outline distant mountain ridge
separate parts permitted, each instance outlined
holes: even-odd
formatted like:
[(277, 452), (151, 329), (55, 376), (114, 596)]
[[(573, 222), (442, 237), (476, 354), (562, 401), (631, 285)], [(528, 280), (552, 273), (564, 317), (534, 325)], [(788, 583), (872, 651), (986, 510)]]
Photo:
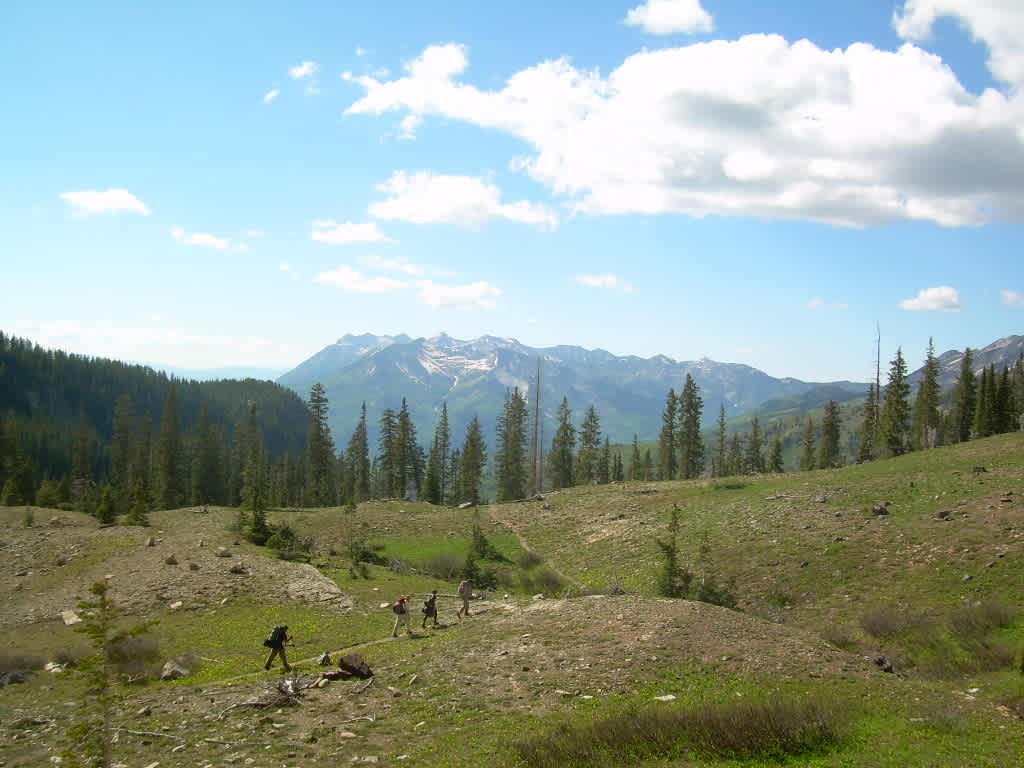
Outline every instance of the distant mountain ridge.
[(617, 442), (627, 442), (637, 433), (641, 440), (657, 437), (667, 392), (671, 386), (680, 391), (688, 372), (700, 387), (704, 402), (704, 426), (709, 427), (723, 405), (729, 417), (758, 407), (767, 400), (804, 396), (823, 386), (850, 399), (864, 395), (868, 384), (843, 381), (821, 384), (790, 378), (776, 378), (750, 366), (709, 360), (677, 361), (661, 354), (650, 358), (615, 355), (604, 350), (565, 345), (535, 349), (510, 338), (487, 336), (463, 341), (444, 334), (430, 337), (345, 335), (278, 379), (279, 383), (306, 397), (315, 381), (323, 383), (330, 401), (330, 423), (337, 442), (343, 447), (358, 419), (360, 403), (366, 401), (369, 417), (374, 420), (386, 408), (398, 408), (402, 397), (407, 398), (422, 443), (428, 442), (441, 404), (447, 400), (452, 429), (458, 443), (470, 419), (477, 414), (486, 432), (491, 435), (507, 389), (516, 387), (530, 395), (539, 357), (542, 365), (542, 407), (545, 435), (552, 435), (555, 411), (565, 395), (579, 422), (589, 404), (597, 408), (604, 432)]
[[(1013, 365), (1024, 353), (1024, 335), (1012, 335), (1000, 339), (982, 348), (972, 349), (972, 361), (975, 374), (979, 374), (984, 369), (994, 364), (997, 370)], [(945, 390), (953, 386), (958, 378), (965, 350), (950, 350), (938, 356), (939, 370), (939, 382), (941, 389)], [(914, 385), (923, 374), (923, 365), (907, 378)]]

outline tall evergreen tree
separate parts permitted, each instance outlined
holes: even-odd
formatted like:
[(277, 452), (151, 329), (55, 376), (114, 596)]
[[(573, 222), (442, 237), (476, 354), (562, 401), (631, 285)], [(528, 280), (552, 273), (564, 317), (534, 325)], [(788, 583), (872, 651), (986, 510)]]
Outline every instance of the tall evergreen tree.
[(639, 449), (638, 436), (635, 432), (633, 436), (629, 475), (629, 480), (638, 480), (645, 479), (643, 476), (643, 460)]
[(223, 500), (222, 481), (223, 475), (220, 456), (220, 440), (210, 421), (207, 409), (204, 405), (200, 412), (196, 441), (197, 445), (196, 457), (193, 463), (192, 483), (193, 487), (192, 504), (210, 504)]
[(694, 479), (701, 475), (704, 468), (705, 452), (701, 429), (701, 421), (703, 409), (703, 399), (699, 393), (699, 388), (691, 376), (687, 373), (682, 394), (678, 399), (677, 418), (677, 438), (679, 475), (685, 479)]
[[(77, 509), (85, 512), (85, 500), (94, 486), (92, 463), (91, 438), (84, 420), (80, 420), (75, 435), (73, 447), (71, 473), (71, 498)], [(12, 454), (16, 453), (16, 449)]]
[(132, 469), (132, 462), (135, 452), (135, 442), (136, 420), (133, 401), (130, 395), (122, 395), (117, 400), (114, 407), (111, 444), (111, 482), (114, 487), (117, 510), (126, 511), (133, 484)]
[(893, 456), (898, 456), (906, 453), (909, 447), (910, 409), (908, 400), (910, 387), (906, 380), (907, 370), (901, 348), (898, 348), (896, 356), (891, 363), (881, 416), (881, 429), (883, 440), (889, 454)]
[(744, 471), (749, 474), (763, 473), (765, 470), (765, 463), (763, 451), (763, 439), (758, 415), (755, 415), (752, 420), (751, 427), (751, 431), (749, 435), (744, 458)]
[(862, 412), (862, 419), (857, 458), (858, 463), (863, 463), (874, 460), (876, 453), (875, 436), (877, 432), (878, 416), (878, 403), (877, 392), (872, 382), (869, 386), (866, 402)]
[(503, 412), (497, 421), (495, 467), (497, 486), (497, 500), (501, 502), (525, 498), (527, 485), (527, 420), (528, 416), (526, 402), (522, 394), (516, 388), (506, 394)]
[(1010, 425), (1014, 409), (1012, 388), (1009, 367), (1005, 367), (1000, 375), (995, 394), (992, 417), (993, 429), (994, 433), (1004, 433), (1011, 430)]
[(360, 418), (349, 441), (348, 448), (346, 455), (349, 466), (349, 475), (350, 487), (348, 495), (351, 502), (357, 504), (370, 498), (371, 494), (370, 461), (366, 417), (366, 405), (364, 401), (361, 406)]
[(608, 484), (611, 480), (612, 474), (612, 455), (610, 443), (610, 439), (605, 435), (605, 440), (600, 452), (597, 466), (596, 479), (598, 484)]
[(453, 452), (453, 459), (459, 460), (459, 470), (457, 483), (458, 495), (457, 499), (474, 504), (481, 504), (481, 485), (487, 460), (486, 446), (478, 418), (474, 416), (467, 428), (466, 436), (461, 450)]
[(727, 463), (727, 438), (725, 412), (724, 404), (721, 404), (717, 425), (717, 435), (715, 456), (713, 464), (715, 476), (723, 476), (728, 474)]
[(769, 461), (769, 471), (773, 473), (784, 473), (783, 448), (781, 434), (776, 430), (773, 441)]
[(393, 409), (388, 408), (384, 410), (379, 421), (378, 454), (377, 452), (376, 467), (379, 487), (376, 496), (386, 498), (394, 498), (398, 493), (397, 464), (399, 460), (398, 451), (398, 436), (397, 417)]
[(572, 412), (569, 406), (567, 398), (564, 396), (557, 413), (557, 426), (552, 440), (551, 449), (548, 457), (549, 467), (549, 480), (553, 489), (567, 488), (574, 486), (574, 462), (576, 442), (576, 430), (572, 422)]
[(834, 400), (830, 400), (825, 409), (822, 424), (822, 435), (819, 449), (818, 468), (827, 469), (840, 466), (840, 418), (838, 406)]
[(596, 483), (601, 444), (601, 433), (600, 420), (595, 407), (591, 404), (587, 410), (580, 431), (579, 449), (575, 469), (575, 479), (577, 484), (586, 485)]
[(642, 480), (653, 480), (655, 477), (655, 467), (652, 455), (651, 454), (651, 450), (648, 448), (644, 450)]
[(172, 381), (164, 404), (159, 435), (155, 451), (154, 484), (157, 506), (161, 509), (172, 509), (182, 505), (185, 488), (182, 483), (182, 469), (183, 455), (176, 395), (176, 382)]
[(973, 369), (973, 355), (972, 351), (968, 346), (962, 358), (958, 377), (954, 391), (954, 406), (956, 437), (959, 442), (964, 442), (970, 439), (974, 418), (977, 395), (976, 381)]
[(612, 466), (612, 482), (621, 483), (625, 481), (625, 472), (622, 457), (620, 453), (616, 452), (613, 457)]
[(816, 439), (814, 425), (812, 419), (808, 416), (807, 424), (804, 433), (802, 443), (802, 453), (800, 465), (800, 469), (803, 471), (813, 470), (816, 466), (815, 455), (815, 445)]
[(439, 493), (439, 498), (442, 502), (447, 494), (447, 482), (445, 469), (451, 449), (451, 432), (446, 401), (444, 401), (435, 434), (435, 441), (440, 457), (438, 478), (440, 482)]
[(662, 415), (662, 425), (659, 437), (659, 449), (660, 477), (664, 480), (670, 480), (676, 478), (677, 464), (676, 456), (677, 428), (677, 411), (678, 405), (677, 398), (674, 388), (670, 388), (666, 400), (666, 405)]
[(310, 477), (310, 501), (314, 507), (335, 503), (336, 499), (333, 489), (334, 443), (328, 423), (329, 404), (324, 387), (320, 382), (316, 382), (311, 389), (310, 398), (307, 406), (310, 420), (308, 434), (307, 449)]
[(933, 341), (930, 337), (921, 380), (919, 384), (914, 406), (912, 421), (912, 441), (916, 449), (935, 448), (940, 442), (941, 416), (939, 410), (940, 388), (938, 380), (939, 372), (939, 364), (935, 354)]
[(734, 433), (729, 443), (729, 447), (727, 455), (725, 476), (737, 475), (743, 473), (743, 448), (740, 434)]

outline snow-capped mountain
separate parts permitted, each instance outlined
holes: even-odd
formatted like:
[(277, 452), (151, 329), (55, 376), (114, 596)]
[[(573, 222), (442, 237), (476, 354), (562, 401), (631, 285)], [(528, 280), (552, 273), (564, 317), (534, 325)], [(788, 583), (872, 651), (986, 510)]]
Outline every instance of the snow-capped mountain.
[[(790, 379), (777, 379), (749, 366), (708, 360), (682, 362), (660, 355), (649, 358), (614, 355), (604, 350), (567, 346), (531, 348), (514, 339), (485, 336), (471, 340), (460, 340), (444, 334), (429, 338), (366, 335), (346, 335), (278, 379), (305, 398), (316, 381), (323, 383), (330, 403), (330, 423), (337, 442), (343, 447), (357, 422), (361, 403), (366, 401), (368, 416), (375, 420), (385, 408), (398, 408), (403, 397), (407, 400), (422, 441), (427, 443), (442, 402), (447, 402), (453, 434), (460, 441), (466, 426), (475, 414), (488, 434), (492, 432), (507, 389), (517, 387), (532, 399), (538, 359), (541, 363), (541, 399), (546, 435), (552, 435), (554, 415), (564, 395), (579, 419), (591, 403), (598, 409), (604, 431), (616, 442), (656, 438), (668, 388), (681, 390), (687, 373), (694, 377), (704, 399), (704, 424), (710, 427), (722, 405), (728, 417), (755, 408), (768, 399), (804, 394), (821, 385)], [(852, 399), (866, 392), (866, 384), (835, 382), (829, 385)]]

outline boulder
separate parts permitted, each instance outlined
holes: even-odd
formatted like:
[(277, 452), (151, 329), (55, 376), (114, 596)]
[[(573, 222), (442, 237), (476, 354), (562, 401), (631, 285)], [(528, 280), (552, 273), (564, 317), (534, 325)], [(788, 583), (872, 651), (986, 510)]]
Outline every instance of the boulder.
[(231, 557), (233, 556), (231, 551), (225, 547), (221, 546), (216, 549), (215, 554), (218, 557)]
[(877, 516), (882, 516), (889, 515), (889, 511), (886, 503), (884, 503), (874, 506), (872, 512)]
[(198, 571), (200, 568), (199, 564), (194, 562), (190, 562), (189, 565), (189, 569), (192, 571)]
[(0, 673), (0, 688), (10, 685), (28, 682), (35, 674), (32, 670), (22, 669), (16, 669)]
[(230, 574), (242, 575), (247, 574), (246, 567), (241, 563), (234, 563), (229, 570)]
[(60, 616), (66, 626), (70, 626), (82, 622), (81, 618), (72, 610), (65, 610), (60, 613)]
[(474, 502), (468, 501), (458, 505), (457, 509), (466, 509), (470, 508), (474, 506)]
[(354, 652), (342, 656), (339, 660), (338, 666), (353, 676), (365, 679), (372, 677), (374, 673), (361, 654)]
[(148, 536), (145, 541), (145, 547), (154, 547), (156, 544), (155, 538), (152, 536)]
[(163, 666), (160, 673), (160, 680), (175, 680), (189, 675), (191, 671), (172, 660), (168, 660)]
[(323, 666), (327, 666), (332, 663), (330, 657), (329, 652), (325, 651), (318, 660), (318, 664)]
[(172, 554), (165, 558), (165, 564), (170, 565), (177, 565), (178, 562), (175, 556)]

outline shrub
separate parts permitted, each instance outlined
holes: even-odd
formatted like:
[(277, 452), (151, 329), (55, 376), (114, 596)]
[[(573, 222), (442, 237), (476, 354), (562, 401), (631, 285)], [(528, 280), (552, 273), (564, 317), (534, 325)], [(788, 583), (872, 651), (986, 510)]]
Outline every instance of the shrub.
[(527, 550), (520, 554), (516, 559), (516, 563), (522, 570), (529, 570), (543, 563), (543, 558), (537, 553), (531, 550)]
[(521, 589), (526, 592), (542, 592), (546, 594), (556, 594), (565, 590), (566, 582), (560, 574), (549, 567), (542, 567), (529, 571), (520, 571), (519, 576)]
[(280, 559), (288, 561), (303, 560), (308, 560), (314, 541), (311, 536), (300, 540), (288, 524), (281, 524), (266, 541), (266, 546), (274, 551)]
[(823, 639), (831, 645), (842, 650), (853, 652), (859, 647), (856, 641), (842, 626), (835, 624), (828, 624), (821, 632)]
[(462, 566), (462, 562), (458, 555), (453, 552), (444, 552), (433, 557), (423, 563), (419, 564), (421, 570), (430, 575), (446, 580), (452, 580), (457, 576)]
[(694, 597), (698, 601), (724, 607), (735, 610), (737, 606), (737, 599), (734, 593), (732, 583), (720, 585), (712, 574), (703, 578), (695, 590)]
[(512, 748), (521, 761), (531, 768), (554, 768), (608, 764), (633, 764), (645, 760), (675, 756), (682, 750), (706, 758), (732, 758), (781, 757), (823, 748), (838, 741), (846, 729), (849, 719), (846, 707), (824, 698), (801, 699), (776, 697), (759, 700), (708, 702), (687, 708), (635, 708), (588, 723), (575, 724), (566, 720), (546, 732), (513, 742)]
[(871, 636), (877, 638), (883, 638), (895, 635), (904, 629), (906, 625), (905, 619), (894, 609), (884, 606), (878, 606), (870, 610), (861, 617), (861, 627)]
[(0, 654), (0, 673), (16, 670), (31, 669), (41, 669), (45, 663), (41, 657), (35, 655), (20, 653), (4, 652)]
[(108, 656), (112, 672), (134, 682), (143, 681), (156, 675), (159, 670), (159, 644), (156, 638), (147, 634), (122, 636), (111, 643)]

